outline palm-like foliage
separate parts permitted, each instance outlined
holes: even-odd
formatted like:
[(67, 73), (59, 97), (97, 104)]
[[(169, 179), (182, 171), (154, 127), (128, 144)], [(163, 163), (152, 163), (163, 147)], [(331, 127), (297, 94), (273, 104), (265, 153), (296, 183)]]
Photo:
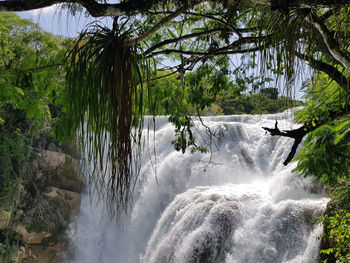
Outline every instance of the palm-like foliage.
[(266, 37), (261, 39), (265, 45), (265, 49), (259, 51), (261, 58), (260, 66), (263, 71), (272, 69), (279, 75), (285, 75), (287, 82), (292, 82), (296, 73), (303, 73), (294, 71), (301, 71), (303, 67), (299, 67), (298, 63), (295, 58), (297, 52), (302, 52), (306, 47), (307, 37), (307, 33), (305, 33), (305, 28), (311, 28), (305, 21), (305, 16), (309, 14), (302, 11), (304, 10), (293, 10), (287, 14), (280, 11), (282, 10), (272, 10), (268, 7), (262, 8), (258, 5), (248, 23), (249, 26), (258, 28), (255, 34)]
[(68, 56), (67, 73), (68, 98), (69, 106), (69, 123), (70, 129), (80, 131), (81, 138), (80, 142), (88, 156), (88, 160), (94, 167), (91, 178), (97, 187), (98, 193), (107, 195), (107, 199), (112, 205), (108, 208), (117, 208), (110, 211), (119, 211), (127, 209), (130, 197), (130, 189), (135, 181), (138, 166), (134, 163), (137, 159), (133, 153), (133, 144), (138, 145), (136, 154), (140, 152), (143, 109), (142, 104), (142, 74), (140, 68), (144, 68), (142, 60), (137, 54), (137, 47), (124, 46), (124, 41), (128, 37), (127, 33), (122, 34), (116, 23), (112, 29), (93, 23), (78, 37)]

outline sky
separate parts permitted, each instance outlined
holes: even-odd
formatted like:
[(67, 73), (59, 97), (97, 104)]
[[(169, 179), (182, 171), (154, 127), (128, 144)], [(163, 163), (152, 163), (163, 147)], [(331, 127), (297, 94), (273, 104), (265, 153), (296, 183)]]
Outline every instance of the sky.
[[(83, 14), (74, 16), (70, 15), (67, 10), (62, 10), (58, 5), (54, 5), (49, 7), (23, 12), (16, 13), (22, 18), (28, 19), (38, 24), (44, 31), (49, 32), (55, 35), (59, 35), (65, 37), (76, 37), (85, 27), (89, 23), (97, 19), (91, 17), (87, 17)], [(106, 18), (102, 18), (98, 20), (100, 20), (107, 24), (111, 23), (111, 19)]]

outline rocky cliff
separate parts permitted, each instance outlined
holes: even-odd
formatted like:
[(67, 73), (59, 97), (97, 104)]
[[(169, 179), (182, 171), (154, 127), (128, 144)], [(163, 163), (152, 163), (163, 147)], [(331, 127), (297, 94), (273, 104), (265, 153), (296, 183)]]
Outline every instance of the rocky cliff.
[(11, 209), (3, 205), (0, 209), (0, 249), (4, 263), (57, 263), (62, 262), (61, 254), (68, 246), (68, 240), (66, 235), (66, 231), (74, 216), (79, 213), (81, 199), (81, 195), (84, 185), (84, 178), (80, 170), (79, 163), (69, 155), (58, 152), (46, 150), (42, 150), (37, 159), (33, 161), (31, 166), (26, 176), (22, 181), (18, 194), (18, 198)]

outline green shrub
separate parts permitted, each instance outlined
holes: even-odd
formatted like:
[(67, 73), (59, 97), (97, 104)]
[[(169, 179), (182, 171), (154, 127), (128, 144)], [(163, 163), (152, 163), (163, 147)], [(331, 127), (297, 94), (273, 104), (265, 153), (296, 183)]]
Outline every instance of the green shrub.
[[(330, 215), (326, 214), (323, 218), (323, 222), (325, 229), (325, 234), (331, 245), (330, 248), (323, 249), (319, 252), (327, 257), (331, 256), (335, 258), (337, 263), (350, 262), (350, 212), (342, 209), (337, 211), (334, 215)], [(322, 262), (329, 262), (327, 258)]]

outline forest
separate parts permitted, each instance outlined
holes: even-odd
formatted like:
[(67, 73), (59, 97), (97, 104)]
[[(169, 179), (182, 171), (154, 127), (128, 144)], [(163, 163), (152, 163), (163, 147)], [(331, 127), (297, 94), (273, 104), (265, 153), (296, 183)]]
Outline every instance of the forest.
[[(15, 215), (22, 209), (23, 191), (35, 177), (31, 171), (32, 163), (40, 154), (40, 144), (44, 138), (49, 150), (77, 143), (81, 149), (89, 152), (87, 159), (95, 168), (90, 177), (98, 193), (107, 200), (107, 210), (116, 215), (128, 211), (139, 172), (137, 162), (142, 152), (142, 136), (145, 116), (167, 115), (175, 130), (175, 139), (169, 142), (176, 151), (205, 153), (211, 150), (199, 144), (195, 132), (195, 120), (207, 116), (277, 113), (296, 106), (295, 121), (300, 127), (288, 130), (279, 130), (277, 119), (274, 126), (262, 127), (269, 135), (293, 138), (293, 145), (285, 149), (289, 154), (282, 164), (297, 163), (293, 171), (303, 177), (311, 177), (324, 185), (326, 195), (331, 199), (324, 214), (314, 220), (323, 224), (324, 231), (320, 253), (322, 262), (348, 262), (350, 258), (350, 76), (350, 1), (314, 0), (286, 1), (253, 0), (215, 1), (158, 1), (142, 0), (111, 3), (107, 1), (25, 1), (0, 1), (0, 168), (0, 218), (21, 218)], [(75, 39), (59, 37), (43, 31), (37, 24), (21, 18), (18, 12), (47, 7), (59, 3), (61, 9), (69, 11), (72, 16), (110, 17), (110, 27), (97, 20), (87, 26)], [(4, 228), (0, 222), (0, 259), (6, 263), (12, 256), (12, 249), (16, 244), (16, 235)], [(303, 89), (303, 98), (292, 97), (297, 89)], [(233, 65), (232, 59), (235, 55), (240, 62)], [(103, 162), (107, 155), (109, 166)]]

